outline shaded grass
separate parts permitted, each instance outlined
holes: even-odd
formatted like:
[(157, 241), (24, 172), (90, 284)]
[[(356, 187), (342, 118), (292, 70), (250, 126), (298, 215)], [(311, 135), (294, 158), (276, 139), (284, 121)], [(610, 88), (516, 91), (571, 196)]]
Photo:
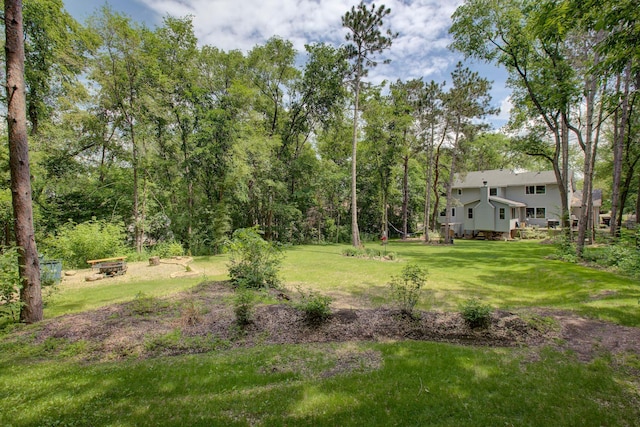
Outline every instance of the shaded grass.
[[(0, 424), (13, 426), (88, 425), (139, 426), (145, 425), (238, 426), (256, 425), (371, 426), (407, 425), (460, 426), (567, 426), (636, 425), (640, 415), (637, 405), (637, 396), (623, 376), (602, 360), (587, 364), (576, 363), (570, 356), (544, 349), (534, 362), (531, 351), (519, 349), (497, 349), (462, 347), (444, 344), (404, 342), (380, 344), (340, 344), (261, 347), (200, 355), (86, 365), (64, 359), (44, 361), (33, 359), (17, 363), (5, 354), (0, 357)], [(356, 364), (344, 371), (336, 370), (346, 352), (351, 359), (365, 357), (361, 365)], [(378, 367), (365, 366), (364, 360), (373, 354), (380, 355)]]

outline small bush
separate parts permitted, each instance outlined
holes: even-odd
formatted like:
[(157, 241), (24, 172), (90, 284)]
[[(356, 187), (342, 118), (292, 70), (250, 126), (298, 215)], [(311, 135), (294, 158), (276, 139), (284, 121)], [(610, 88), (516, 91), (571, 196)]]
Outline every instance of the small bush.
[(58, 229), (57, 235), (44, 241), (43, 246), (49, 256), (63, 260), (64, 264), (74, 268), (82, 268), (87, 267), (87, 260), (113, 257), (128, 252), (125, 243), (125, 232), (123, 224), (118, 224), (100, 220), (93, 220), (78, 224), (69, 222)]
[(234, 311), (237, 324), (241, 326), (245, 326), (251, 323), (254, 309), (256, 296), (250, 289), (242, 288), (238, 288), (233, 301), (234, 305)]
[(300, 301), (294, 304), (295, 308), (303, 312), (305, 323), (316, 326), (328, 319), (331, 314), (330, 306), (332, 301), (331, 297), (322, 295), (313, 291), (306, 293), (298, 287), (298, 291), (300, 295)]
[(170, 242), (162, 242), (158, 243), (152, 247), (150, 252), (151, 256), (158, 256), (161, 258), (169, 258), (175, 256), (180, 256), (184, 255), (184, 249), (180, 243), (174, 241)]
[(8, 318), (12, 321), (17, 321), (20, 313), (21, 305), (19, 298), (19, 292), (21, 285), (18, 269), (18, 254), (17, 247), (4, 247), (0, 249), (0, 318), (4, 317)]
[(408, 264), (403, 268), (402, 273), (398, 276), (393, 276), (389, 284), (391, 292), (391, 298), (397, 305), (403, 314), (410, 317), (414, 317), (414, 310), (419, 300), (421, 289), (426, 282), (427, 271), (421, 267), (414, 264)]
[(280, 286), (280, 280), (278, 275), (282, 260), (281, 249), (274, 244), (263, 239), (257, 226), (251, 228), (239, 229), (234, 232), (231, 240), (226, 243), (226, 247), (230, 254), (229, 273), (235, 286), (251, 288), (276, 288)]
[(146, 315), (154, 313), (167, 306), (167, 303), (163, 304), (162, 301), (155, 297), (146, 294), (142, 292), (138, 292), (133, 300), (130, 304), (130, 308), (133, 314), (142, 315)]
[(202, 312), (201, 308), (192, 301), (186, 302), (181, 309), (181, 323), (183, 327), (194, 326), (198, 324), (202, 321)]
[(491, 316), (493, 312), (493, 308), (489, 305), (483, 304), (475, 298), (473, 298), (466, 301), (460, 305), (461, 314), (465, 322), (469, 327), (473, 328), (488, 327), (490, 323)]

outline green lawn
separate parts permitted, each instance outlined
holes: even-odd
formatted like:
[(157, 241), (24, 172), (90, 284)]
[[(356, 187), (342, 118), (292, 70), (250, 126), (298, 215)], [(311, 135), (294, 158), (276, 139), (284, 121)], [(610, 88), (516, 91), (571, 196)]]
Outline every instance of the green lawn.
[[(29, 332), (41, 326), (18, 326), (23, 335), (7, 330), (0, 337), (0, 425), (5, 426), (250, 426), (306, 425), (349, 426), (636, 426), (640, 417), (640, 358), (636, 355), (607, 355), (588, 363), (578, 362), (574, 355), (549, 348), (489, 348), (422, 342), (350, 343), (274, 346), (220, 350), (198, 355), (123, 360), (112, 362), (93, 362), (83, 359), (83, 341), (74, 343), (53, 339), (37, 343)], [(548, 259), (554, 248), (534, 242), (506, 242), (456, 241), (454, 246), (442, 247), (392, 241), (387, 250), (397, 252), (400, 262), (386, 262), (342, 257), (340, 245), (294, 247), (287, 250), (282, 272), (287, 288), (298, 286), (340, 296), (352, 296), (376, 305), (386, 303), (386, 282), (409, 261), (429, 268), (428, 288), (435, 292), (434, 309), (455, 310), (458, 303), (474, 295), (498, 308), (516, 309), (537, 306), (560, 308), (636, 327), (640, 325), (640, 283), (614, 274)], [(62, 289), (45, 314), (49, 317), (131, 299), (139, 292), (161, 296), (193, 286), (199, 279), (174, 279), (102, 287)], [(196, 259), (198, 270), (218, 271), (227, 260), (224, 256)]]

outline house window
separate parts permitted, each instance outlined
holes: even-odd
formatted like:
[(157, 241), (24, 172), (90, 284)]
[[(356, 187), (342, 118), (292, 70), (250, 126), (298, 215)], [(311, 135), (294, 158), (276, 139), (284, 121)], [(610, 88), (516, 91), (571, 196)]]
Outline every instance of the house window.
[(504, 220), (505, 218), (505, 208), (500, 208), (499, 211), (499, 219)]
[(535, 208), (526, 208), (526, 217), (529, 218), (535, 218)]
[(457, 189), (457, 195), (460, 196), (462, 195), (462, 189)]
[[(442, 217), (445, 217), (446, 215), (446, 208), (442, 210), (439, 215)], [(451, 208), (451, 216), (455, 216), (455, 208)]]
[(468, 208), (468, 219), (473, 219), (473, 208)]
[(546, 209), (544, 208), (536, 208), (536, 218), (546, 218)]
[(490, 188), (490, 193), (489, 191), (490, 196), (497, 196), (497, 188)]
[(511, 208), (511, 218), (513, 218), (511, 219), (516, 218), (516, 210), (515, 208)]
[(535, 185), (529, 185), (531, 186), (526, 186), (525, 189), (526, 194), (546, 194), (546, 186), (544, 185), (539, 185), (533, 186)]

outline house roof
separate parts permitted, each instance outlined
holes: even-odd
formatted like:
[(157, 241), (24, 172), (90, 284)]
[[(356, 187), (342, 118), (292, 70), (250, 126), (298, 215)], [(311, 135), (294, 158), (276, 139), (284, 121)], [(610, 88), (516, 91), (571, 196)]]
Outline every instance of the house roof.
[(456, 174), (454, 181), (453, 188), (477, 188), (483, 186), (483, 182), (486, 181), (488, 186), (493, 187), (503, 187), (533, 185), (553, 184), (557, 183), (554, 171), (524, 172), (515, 172), (511, 170), (501, 170), (475, 171), (462, 174)]
[[(528, 206), (524, 203), (519, 202), (499, 197), (495, 196), (490, 196), (489, 199), (490, 203), (492, 201), (507, 205), (510, 207), (525, 207)], [(465, 205), (476, 204), (480, 202), (480, 199), (476, 199), (472, 201), (470, 201), (465, 203)]]
[(525, 207), (528, 206), (524, 203), (511, 200), (499, 197), (494, 196), (490, 196), (488, 201), (494, 201), (499, 203), (508, 205), (510, 207)]
[[(576, 190), (573, 194), (571, 200), (571, 207), (581, 207), (583, 194), (582, 190)], [(597, 189), (592, 191), (592, 202), (594, 207), (598, 207), (602, 206), (602, 189)]]

